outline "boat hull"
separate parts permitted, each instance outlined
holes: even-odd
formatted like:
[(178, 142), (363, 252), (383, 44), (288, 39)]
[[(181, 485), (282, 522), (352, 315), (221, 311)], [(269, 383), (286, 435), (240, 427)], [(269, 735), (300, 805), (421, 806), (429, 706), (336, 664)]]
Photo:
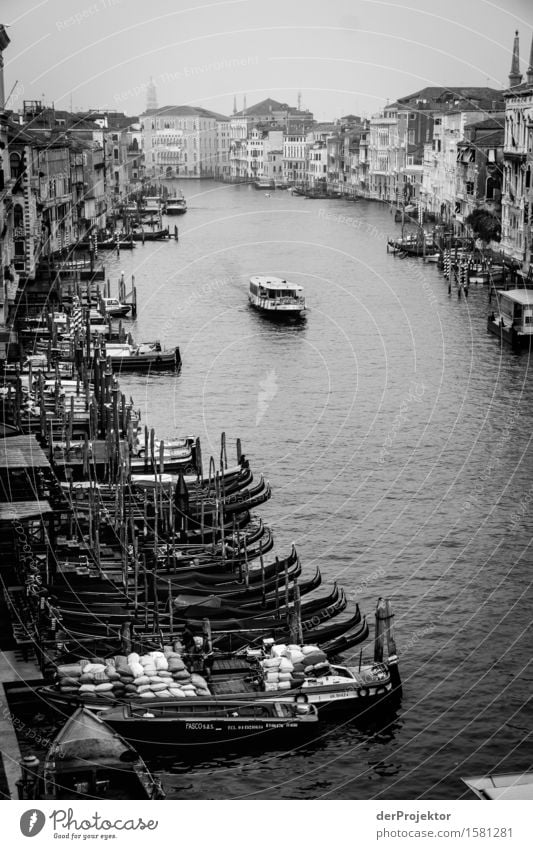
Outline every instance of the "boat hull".
[(487, 330), (491, 333), (499, 338), (501, 342), (509, 344), (516, 353), (529, 350), (533, 347), (533, 334), (526, 334), (518, 332), (512, 327), (508, 326), (502, 326), (497, 319), (492, 319), (489, 317), (487, 324)]
[(262, 315), (274, 321), (297, 320), (301, 319), (305, 317), (305, 307), (287, 305), (277, 306), (266, 306), (256, 302), (250, 296), (249, 301), (250, 305)]
[(181, 369), (181, 358), (179, 348), (177, 348), (172, 351), (165, 351), (121, 357), (119, 356), (110, 356), (111, 365), (114, 372), (131, 371), (144, 372), (162, 370), (177, 369)]

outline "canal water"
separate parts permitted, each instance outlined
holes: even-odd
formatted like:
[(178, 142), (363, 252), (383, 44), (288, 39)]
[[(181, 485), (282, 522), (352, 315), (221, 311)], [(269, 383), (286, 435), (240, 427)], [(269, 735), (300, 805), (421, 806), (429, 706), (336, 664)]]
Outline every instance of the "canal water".
[[(188, 202), (188, 214), (167, 221), (179, 227), (179, 240), (141, 245), (106, 261), (114, 292), (120, 271), (136, 280), (139, 308), (137, 320), (129, 323), (135, 339), (180, 346), (184, 367), (180, 375), (122, 376), (121, 387), (134, 398), (146, 423), (164, 437), (193, 434), (201, 436), (204, 457), (219, 456), (221, 430), (227, 433), (230, 459), (239, 436), (257, 477), (262, 471), (272, 484), (273, 499), (259, 511), (274, 530), (279, 555), (296, 543), (307, 575), (319, 564), (325, 581), (342, 583), (352, 604), (358, 600), (372, 625), (376, 600), (382, 595), (392, 599), (404, 692), (400, 709), (383, 721), (329, 724), (315, 743), (287, 752), (224, 757), (214, 752), (192, 766), (159, 760), (169, 798), (461, 798), (460, 775), (532, 768), (532, 669), (531, 516), (533, 506), (531, 424), (533, 393), (529, 355), (516, 356), (486, 332), (488, 288), (472, 285), (467, 300), (451, 293), (436, 266), (387, 254), (386, 237), (400, 231), (386, 206), (364, 202), (307, 200), (278, 190), (268, 195), (251, 187), (192, 181), (181, 185)], [(272, 325), (247, 305), (247, 282), (251, 274), (275, 274), (304, 285), (309, 311), (302, 325)]]

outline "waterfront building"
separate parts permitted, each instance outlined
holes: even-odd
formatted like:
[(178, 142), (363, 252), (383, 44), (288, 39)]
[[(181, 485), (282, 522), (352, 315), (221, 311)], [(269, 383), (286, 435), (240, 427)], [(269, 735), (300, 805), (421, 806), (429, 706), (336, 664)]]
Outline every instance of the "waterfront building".
[(456, 91), (453, 100), (449, 98), (441, 103), (440, 109), (435, 102), (432, 112), (433, 133), (431, 141), (424, 145), (422, 184), (420, 190), (421, 203), (424, 210), (446, 225), (454, 226), (456, 230), (462, 230), (463, 213), (462, 198), (457, 198), (458, 172), (457, 164), (458, 154), (458, 145), (465, 140), (466, 126), (485, 120), (502, 111), (503, 103), (500, 93), (492, 89), (463, 88)]
[(229, 118), (225, 118), (221, 116), (216, 123), (217, 150), (215, 166), (215, 176), (217, 179), (226, 180), (230, 178), (231, 174), (230, 156), (231, 144), (231, 122)]
[(226, 117), (200, 107), (170, 105), (146, 112), (141, 117), (142, 150), (145, 158), (145, 175), (152, 178), (165, 177), (214, 177), (217, 172), (217, 156), (220, 140), (220, 131), (216, 129), (219, 122), (228, 122)]
[[(500, 92), (492, 88), (462, 87), (451, 89), (443, 87), (427, 87), (412, 94), (400, 98), (370, 119), (368, 139), (365, 143), (369, 165), (367, 179), (368, 186), (360, 189), (365, 196), (393, 204), (419, 203), (432, 212), (443, 204), (447, 208), (453, 193), (447, 190), (446, 197), (440, 197), (447, 183), (454, 184), (455, 176), (450, 173), (450, 162), (453, 157), (452, 144), (444, 153), (442, 145), (458, 134), (453, 120), (443, 136), (442, 126), (443, 116), (454, 110), (473, 113), (473, 119), (483, 117), (503, 106)], [(437, 174), (432, 173), (436, 167), (441, 171)], [(433, 147), (434, 135), (437, 143)]]
[[(308, 142), (307, 131), (314, 123), (313, 115), (308, 111), (268, 98), (249, 107), (244, 104), (242, 110), (237, 111), (235, 107), (230, 123), (230, 178), (235, 181), (252, 180), (259, 176), (265, 176), (265, 167), (269, 172), (276, 168), (276, 180), (291, 183), (304, 181), (305, 177)], [(282, 151), (281, 162), (275, 154), (276, 151)]]
[(389, 202), (396, 200), (399, 180), (398, 157), (399, 142), (398, 137), (397, 110), (394, 104), (370, 118), (370, 129), (368, 149), (369, 162), (370, 166), (369, 171), (370, 182), (368, 196), (374, 199)]
[(511, 69), (509, 77), (509, 88), (504, 92), (505, 104), (505, 133), (503, 157), (502, 236), (501, 246), (506, 254), (521, 263), (526, 270), (533, 263), (531, 209), (533, 205), (533, 39), (532, 41), (526, 78), (523, 83), (519, 68), (518, 31), (515, 36)]
[(455, 221), (462, 225), (475, 209), (483, 209), (501, 221), (501, 202), (503, 175), (503, 157), (505, 112), (497, 113), (482, 121), (466, 125), (464, 131), (464, 139), (457, 144), (456, 188), (455, 201)]
[(305, 181), (308, 188), (325, 192), (327, 187), (327, 166), (328, 158), (327, 141), (324, 139), (318, 139), (310, 144), (308, 151), (306, 177)]
[[(253, 180), (261, 178), (268, 179), (281, 179), (282, 170), (281, 165), (281, 158), (283, 146), (283, 131), (279, 129), (269, 129), (274, 125), (268, 125), (267, 128), (260, 126), (256, 126), (249, 130), (247, 141), (247, 178)], [(276, 177), (267, 176), (266, 170), (271, 170), (276, 167)], [(280, 170), (277, 173), (278, 158)], [(274, 157), (275, 152), (280, 155)]]
[(305, 180), (306, 165), (310, 143), (307, 137), (311, 124), (296, 119), (294, 120), (289, 120), (286, 125), (283, 140), (283, 160), (282, 164), (283, 172), (283, 182), (291, 184), (303, 184)]
[(263, 175), (264, 179), (277, 184), (283, 183), (283, 133), (279, 132), (280, 140), (277, 147), (273, 139), (269, 139), (268, 144), (264, 152), (264, 158)]

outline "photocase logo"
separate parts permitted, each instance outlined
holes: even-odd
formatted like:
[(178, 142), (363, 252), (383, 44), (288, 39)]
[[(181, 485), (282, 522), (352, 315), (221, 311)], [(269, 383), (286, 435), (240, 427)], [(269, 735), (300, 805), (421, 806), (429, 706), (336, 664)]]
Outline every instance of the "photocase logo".
[(44, 813), (37, 809), (31, 809), (22, 814), (20, 821), (20, 829), (23, 835), (27, 837), (33, 837), (40, 833), (45, 824), (46, 818)]
[(260, 388), (257, 398), (256, 427), (259, 425), (269, 407), (270, 403), (274, 398), (278, 391), (277, 377), (275, 369), (272, 369), (259, 384)]

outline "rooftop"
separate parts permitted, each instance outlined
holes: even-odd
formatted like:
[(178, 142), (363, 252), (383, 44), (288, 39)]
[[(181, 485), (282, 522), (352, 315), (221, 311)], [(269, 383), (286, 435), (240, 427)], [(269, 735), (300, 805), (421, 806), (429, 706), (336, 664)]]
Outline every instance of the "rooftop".
[(498, 290), (498, 295), (501, 297), (505, 297), (514, 302), (526, 306), (533, 306), (533, 290), (514, 289), (512, 290)]
[(297, 284), (287, 282), (287, 280), (273, 276), (263, 276), (259, 275), (250, 277), (250, 282), (268, 289), (291, 291), (303, 291), (303, 287)]
[(299, 110), (295, 107), (283, 102), (276, 101), (271, 98), (267, 98), (243, 110), (236, 112), (234, 117), (253, 117), (280, 111), (286, 113), (293, 117), (304, 117), (310, 114), (307, 110)]
[(226, 121), (231, 120), (226, 116), (206, 109), (202, 107), (198, 107), (186, 105), (168, 105), (155, 109), (146, 110), (142, 116), (160, 116), (169, 115), (183, 117), (188, 117), (213, 118), (217, 120)]
[(450, 100), (471, 100), (476, 102), (483, 101), (501, 100), (503, 95), (502, 91), (487, 87), (481, 87), (461, 86), (452, 88), (431, 86), (420, 90), (412, 94), (397, 99), (398, 106), (418, 101), (437, 102), (447, 102)]

